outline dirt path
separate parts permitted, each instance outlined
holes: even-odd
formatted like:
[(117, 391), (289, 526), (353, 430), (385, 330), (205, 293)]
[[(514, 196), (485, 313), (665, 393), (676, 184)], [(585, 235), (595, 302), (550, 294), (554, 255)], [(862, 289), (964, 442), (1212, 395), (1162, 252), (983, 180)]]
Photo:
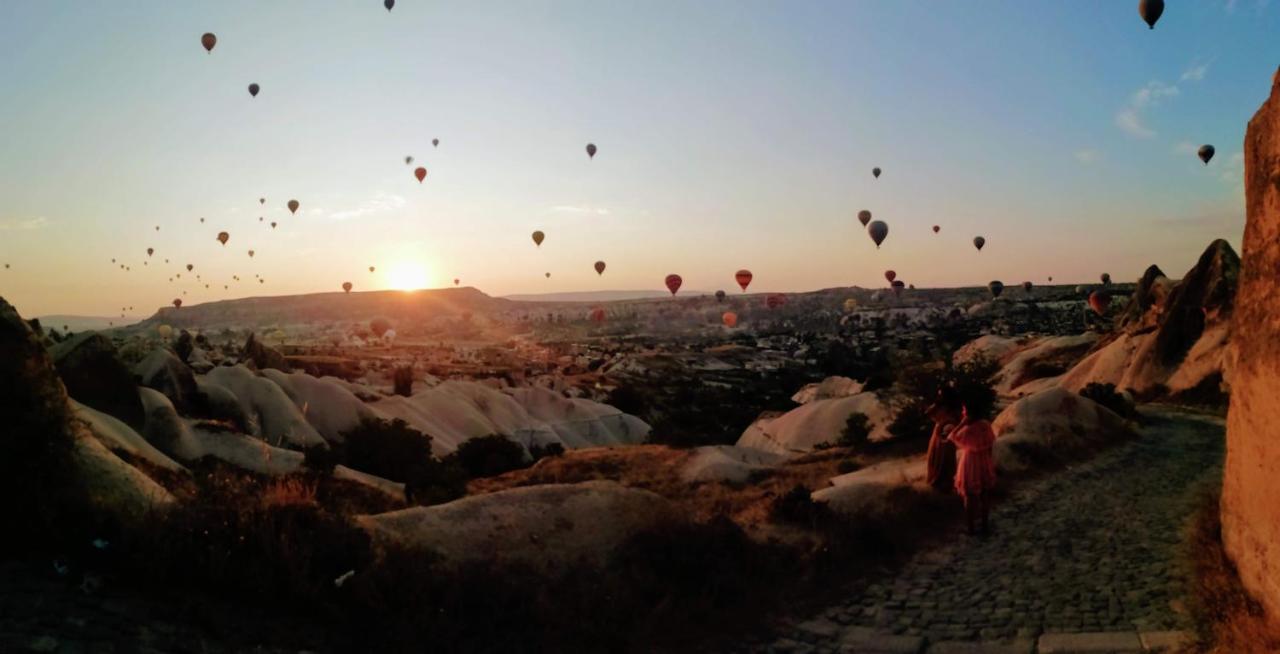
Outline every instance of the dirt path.
[(1184, 522), (1192, 510), (1198, 489), (1220, 476), (1224, 439), (1221, 419), (1166, 409), (1146, 410), (1149, 421), (1138, 439), (1111, 449), (1089, 461), (1019, 488), (993, 511), (993, 533), (986, 538), (957, 535), (953, 543), (921, 554), (892, 577), (851, 589), (846, 601), (790, 629), (776, 642), (760, 647), (756, 651), (801, 652), (848, 651), (851, 640), (874, 634), (912, 636), (900, 642), (1001, 641), (1032, 642), (1042, 634), (1089, 632), (1155, 632), (1187, 628), (1179, 609), (1183, 580), (1177, 556)]

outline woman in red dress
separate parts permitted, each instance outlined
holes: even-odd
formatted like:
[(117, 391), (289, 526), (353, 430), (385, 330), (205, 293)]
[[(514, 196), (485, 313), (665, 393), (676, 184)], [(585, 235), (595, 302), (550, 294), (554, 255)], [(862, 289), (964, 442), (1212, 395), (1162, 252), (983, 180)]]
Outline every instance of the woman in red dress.
[(952, 422), (955, 426), (946, 437), (947, 441), (955, 445), (958, 455), (955, 477), (955, 490), (963, 498), (966, 514), (968, 533), (975, 534), (980, 520), (982, 533), (986, 533), (989, 529), (990, 494), (996, 483), (995, 465), (992, 452), (995, 436), (989, 421), (969, 415), (968, 409), (952, 388), (944, 388), (939, 394), (938, 400), (928, 411), (941, 423)]

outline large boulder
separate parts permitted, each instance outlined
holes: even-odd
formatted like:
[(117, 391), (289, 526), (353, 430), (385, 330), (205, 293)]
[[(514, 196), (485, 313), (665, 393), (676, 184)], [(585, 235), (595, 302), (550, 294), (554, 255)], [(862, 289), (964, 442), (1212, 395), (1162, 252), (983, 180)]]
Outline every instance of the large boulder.
[(383, 417), (364, 403), (334, 378), (317, 378), (305, 373), (285, 373), (274, 369), (262, 370), (262, 376), (278, 385), (289, 397), (303, 414), (308, 422), (329, 442), (341, 442), (344, 433), (359, 425), (362, 420)]
[(831, 486), (812, 493), (813, 500), (824, 504), (838, 515), (871, 518), (892, 518), (903, 507), (903, 501), (929, 494), (931, 490), (926, 483), (927, 463), (922, 457), (886, 461), (830, 479)]
[(131, 372), (121, 360), (114, 345), (109, 339), (97, 332), (90, 332), (81, 334), (55, 345), (50, 351), (57, 371), (71, 397), (86, 405), (115, 417), (132, 426), (141, 427), (143, 420), (143, 410), (137, 394), (135, 381)]
[(996, 392), (1005, 396), (1026, 394), (1031, 387), (1021, 390), (1024, 386), (1038, 380), (1060, 376), (1076, 364), (1084, 354), (1098, 342), (1100, 336), (1092, 331), (1077, 335), (1047, 337), (1034, 340), (1006, 355), (1001, 368), (994, 380)]
[(864, 384), (844, 376), (831, 376), (818, 383), (811, 383), (804, 386), (791, 397), (792, 401), (798, 404), (805, 404), (816, 400), (833, 399), (851, 396), (863, 392)]
[(1131, 332), (1153, 328), (1159, 319), (1158, 308), (1165, 303), (1175, 283), (1168, 278), (1158, 266), (1152, 264), (1144, 272), (1128, 302), (1116, 320), (1116, 325), (1122, 329)]
[(1280, 500), (1280, 373), (1280, 254), (1280, 71), (1274, 79), (1270, 97), (1250, 121), (1245, 141), (1244, 171), (1247, 216), (1243, 244), (1243, 259), (1229, 352), (1228, 380), (1232, 388), (1227, 423), (1227, 448), (1221, 503), (1222, 537), (1227, 554), (1233, 559), (1244, 587), (1262, 603), (1273, 621), (1280, 624)]
[(116, 418), (88, 407), (73, 400), (71, 404), (75, 416), (82, 421), (91, 433), (111, 451), (123, 455), (132, 461), (142, 461), (153, 467), (172, 473), (185, 472), (185, 468), (165, 454), (132, 428)]
[(1061, 388), (1051, 388), (1021, 399), (1005, 408), (992, 423), (997, 438), (993, 452), (999, 470), (1004, 473), (1015, 473), (1086, 457), (1116, 441), (1133, 435), (1132, 427), (1123, 418), (1096, 402)]
[(290, 447), (296, 449), (304, 449), (312, 447), (327, 447), (327, 442), (308, 422), (300, 410), (278, 385), (241, 365), (217, 367), (205, 375), (208, 385), (221, 387), (235, 397), (240, 408), (248, 418), (248, 432), (278, 447)]
[(160, 347), (154, 350), (134, 366), (133, 373), (139, 384), (163, 393), (176, 407), (185, 412), (190, 412), (194, 404), (198, 403), (198, 390), (192, 369), (167, 348)]
[(250, 333), (241, 353), (241, 362), (257, 370), (275, 369), (286, 373), (291, 371), (288, 361), (281, 353), (261, 342), (254, 333)]
[(811, 451), (820, 443), (836, 444), (843, 435), (847, 421), (854, 413), (862, 413), (868, 417), (872, 427), (870, 437), (873, 441), (889, 438), (888, 427), (893, 417), (890, 408), (873, 392), (864, 392), (847, 397), (812, 401), (776, 417), (763, 417), (757, 420), (744, 431), (737, 442), (737, 446), (781, 454), (792, 455)]
[(747, 482), (753, 473), (773, 468), (783, 463), (788, 457), (781, 454), (751, 448), (723, 445), (695, 447), (690, 456), (680, 468), (681, 479), (692, 482), (718, 481), (738, 483)]
[(464, 498), (441, 505), (411, 508), (393, 512), (359, 517), (357, 521), (377, 543), (435, 552), (444, 566), (521, 564), (546, 571), (604, 567), (615, 550), (636, 534), (666, 525), (679, 518), (671, 502), (652, 492), (625, 487), (613, 481), (591, 481), (578, 484), (553, 484), (524, 487)]

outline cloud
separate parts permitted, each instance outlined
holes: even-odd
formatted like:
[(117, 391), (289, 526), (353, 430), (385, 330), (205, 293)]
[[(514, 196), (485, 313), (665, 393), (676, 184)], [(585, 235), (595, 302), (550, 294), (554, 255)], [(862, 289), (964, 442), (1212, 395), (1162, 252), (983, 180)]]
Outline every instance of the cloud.
[(1094, 163), (1102, 156), (1096, 149), (1088, 148), (1075, 151), (1074, 156), (1078, 162), (1087, 165)]
[(0, 220), (0, 231), (30, 231), (44, 228), (48, 223), (47, 218), (43, 216), (27, 219), (12, 219)]
[(579, 206), (573, 205), (558, 205), (549, 208), (549, 211), (555, 213), (561, 213), (581, 215), (589, 215), (606, 216), (611, 214), (609, 209), (602, 207)]
[(380, 192), (372, 198), (360, 204), (356, 208), (332, 212), (327, 215), (331, 220), (341, 221), (359, 219), (378, 214), (396, 210), (406, 205), (406, 199), (402, 196)]
[(1204, 79), (1209, 68), (1209, 63), (1204, 63), (1192, 66), (1183, 72), (1180, 78), (1180, 81), (1200, 81)]
[(1223, 182), (1243, 185), (1243, 162), (1244, 158), (1242, 152), (1235, 152), (1222, 163), (1219, 172), (1219, 177)]
[(1151, 81), (1131, 95), (1129, 103), (1116, 114), (1115, 119), (1117, 126), (1130, 135), (1139, 138), (1150, 139), (1157, 133), (1146, 124), (1145, 115), (1149, 109), (1160, 105), (1163, 100), (1178, 96), (1180, 92), (1177, 86), (1169, 85), (1159, 81)]

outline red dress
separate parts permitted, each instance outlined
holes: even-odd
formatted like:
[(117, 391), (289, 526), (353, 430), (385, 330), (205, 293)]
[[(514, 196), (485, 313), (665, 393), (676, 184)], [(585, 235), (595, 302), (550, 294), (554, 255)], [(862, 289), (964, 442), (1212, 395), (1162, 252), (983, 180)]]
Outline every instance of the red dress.
[(963, 496), (975, 495), (994, 489), (996, 478), (992, 447), (995, 441), (995, 435), (989, 422), (984, 419), (963, 424), (952, 432), (949, 438), (957, 447), (959, 454), (955, 484), (956, 492)]

